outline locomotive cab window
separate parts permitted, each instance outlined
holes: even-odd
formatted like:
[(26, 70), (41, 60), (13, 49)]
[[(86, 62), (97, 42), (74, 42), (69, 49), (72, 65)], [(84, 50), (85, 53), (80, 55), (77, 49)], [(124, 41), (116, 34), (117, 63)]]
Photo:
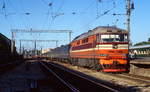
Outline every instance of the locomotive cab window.
[(101, 35), (101, 42), (127, 42), (127, 35), (125, 34), (105, 34)]

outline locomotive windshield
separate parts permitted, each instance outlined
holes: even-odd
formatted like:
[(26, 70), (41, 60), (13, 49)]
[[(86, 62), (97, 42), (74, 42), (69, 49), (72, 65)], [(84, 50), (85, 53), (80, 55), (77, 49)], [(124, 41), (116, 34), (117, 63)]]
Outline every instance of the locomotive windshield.
[(104, 34), (102, 35), (101, 36), (101, 42), (127, 42), (127, 34)]

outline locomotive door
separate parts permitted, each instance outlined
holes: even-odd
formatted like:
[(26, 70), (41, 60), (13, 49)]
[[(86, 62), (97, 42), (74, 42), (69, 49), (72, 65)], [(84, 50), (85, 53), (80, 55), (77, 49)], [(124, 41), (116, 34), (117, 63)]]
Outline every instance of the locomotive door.
[[(100, 43), (100, 34), (97, 34), (96, 36), (96, 48), (99, 52), (99, 45), (97, 45), (97, 43)], [(98, 54), (98, 53), (97, 52), (97, 54)]]
[(96, 57), (96, 51), (95, 53), (96, 47), (96, 38), (97, 37), (93, 36), (92, 49), (93, 47), (93, 56), (94, 62)]
[(94, 35), (93, 38), (92, 44), (93, 52), (92, 51), (93, 55), (92, 54), (93, 58), (92, 56), (93, 60), (92, 58), (93, 63), (92, 64), (94, 69), (98, 69), (98, 65), (97, 52), (97, 43), (98, 37), (97, 39), (98, 35)]
[(101, 41), (101, 35), (100, 34), (96, 34), (96, 35), (95, 39), (96, 37), (95, 42), (95, 58), (96, 68), (95, 66), (96, 70), (100, 70), (104, 67), (102, 65), (101, 67), (99, 55), (100, 53), (99, 54), (100, 48), (99, 44)]

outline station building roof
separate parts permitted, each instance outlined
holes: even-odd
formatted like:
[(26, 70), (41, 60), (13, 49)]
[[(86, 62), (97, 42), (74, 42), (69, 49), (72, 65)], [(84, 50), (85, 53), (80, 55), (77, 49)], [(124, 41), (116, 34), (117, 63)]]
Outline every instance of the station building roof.
[(150, 48), (150, 45), (143, 45), (139, 46), (133, 46), (129, 48), (131, 49), (139, 49), (146, 48)]

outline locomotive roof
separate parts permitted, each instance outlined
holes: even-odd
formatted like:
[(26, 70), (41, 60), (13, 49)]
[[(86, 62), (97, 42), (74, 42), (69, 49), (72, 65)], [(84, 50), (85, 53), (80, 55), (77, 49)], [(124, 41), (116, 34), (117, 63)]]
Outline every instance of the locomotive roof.
[(100, 33), (102, 34), (105, 33), (127, 33), (127, 31), (123, 29), (115, 27), (116, 26), (99, 26), (93, 29), (94, 30), (89, 30), (89, 31), (82, 34), (76, 37), (73, 41), (74, 41), (88, 37), (88, 36)]
[(10, 43), (11, 40), (1, 33), (0, 34), (0, 39), (4, 40), (8, 43)]

